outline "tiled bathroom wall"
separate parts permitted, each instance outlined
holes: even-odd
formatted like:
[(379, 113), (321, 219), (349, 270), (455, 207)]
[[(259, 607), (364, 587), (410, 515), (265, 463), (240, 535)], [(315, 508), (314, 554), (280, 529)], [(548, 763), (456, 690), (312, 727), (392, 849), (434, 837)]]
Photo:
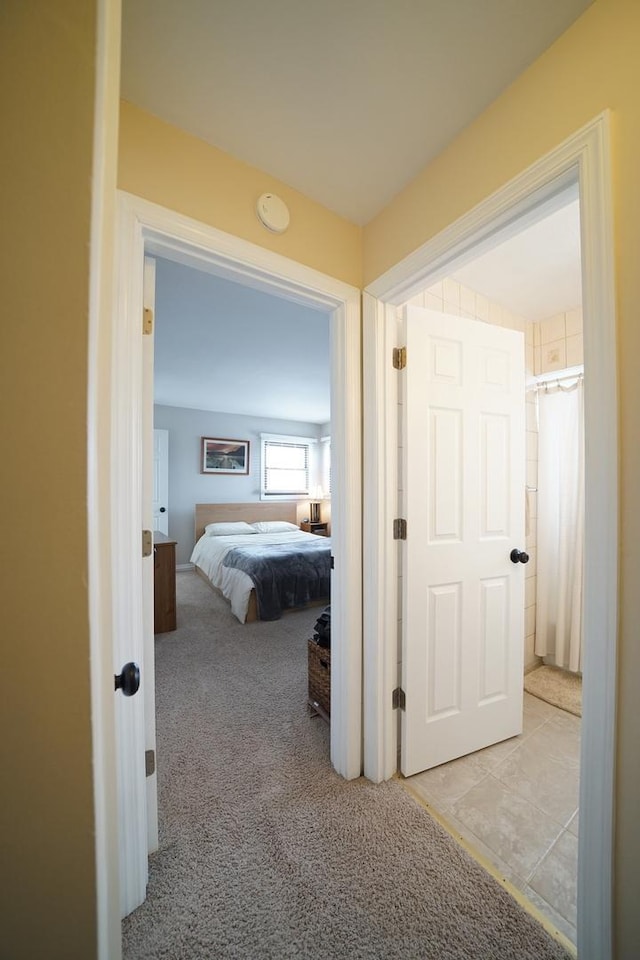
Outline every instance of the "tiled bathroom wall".
[(563, 370), (583, 363), (583, 332), (581, 307), (567, 312), (558, 314), (533, 325), (534, 339), (534, 371), (536, 375)]

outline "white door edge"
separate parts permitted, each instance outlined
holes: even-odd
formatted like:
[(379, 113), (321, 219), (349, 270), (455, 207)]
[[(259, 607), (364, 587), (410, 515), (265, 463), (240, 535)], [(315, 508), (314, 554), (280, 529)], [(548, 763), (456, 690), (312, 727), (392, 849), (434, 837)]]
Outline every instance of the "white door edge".
[(366, 519), (363, 529), (363, 688), (364, 773), (371, 781), (380, 782), (393, 776), (398, 768), (398, 732), (395, 713), (391, 711), (392, 693), (398, 684), (399, 602), (397, 587), (399, 571), (399, 551), (388, 547), (394, 521), (398, 514), (398, 376), (391, 369), (393, 348), (398, 346), (399, 327), (395, 307), (376, 299), (365, 292), (363, 296), (363, 463), (364, 491), (363, 514)]
[[(143, 514), (142, 509), (144, 424), (142, 319), (144, 248), (141, 237), (127, 233), (116, 248), (116, 298), (112, 336), (111, 389), (111, 499), (110, 503), (112, 560), (112, 608), (114, 671), (132, 659), (144, 670), (144, 596), (142, 546)], [(118, 695), (116, 703), (116, 756), (118, 792), (118, 833), (120, 892), (120, 916), (124, 917), (144, 901), (148, 876), (147, 791), (144, 764), (145, 738), (145, 677), (143, 672), (139, 692), (129, 699)], [(140, 271), (132, 270), (131, 265), (140, 263)], [(117, 225), (122, 228), (122, 216)]]
[[(559, 189), (578, 181), (581, 205), (585, 369), (585, 425), (590, 440), (586, 457), (585, 607), (583, 700), (578, 877), (578, 949), (581, 960), (611, 960), (612, 938), (616, 680), (617, 665), (618, 463), (615, 314), (609, 111), (601, 114), (567, 140), (365, 288), (365, 323), (376, 328), (367, 332), (363, 377), (369, 387), (364, 406), (365, 442), (377, 450), (374, 475), (366, 471), (364, 495), (368, 522), (376, 531), (387, 526), (397, 447), (392, 438), (375, 432), (375, 414), (393, 393), (394, 371), (388, 358), (379, 354), (388, 349), (382, 331), (389, 319), (388, 307), (406, 302), (412, 295), (451, 272), (478, 244), (556, 195)], [(364, 608), (376, 609), (367, 648), (368, 671), (364, 687), (365, 774), (375, 781), (392, 775), (387, 745), (397, 737), (397, 717), (388, 698), (380, 696), (380, 678), (389, 674), (389, 644), (397, 643), (397, 637), (384, 634), (384, 614), (398, 585), (393, 566), (380, 561), (364, 569)], [(372, 497), (376, 491), (388, 491), (388, 496)]]
[[(143, 667), (145, 727), (145, 759), (149, 752), (154, 756), (153, 771), (145, 777), (146, 802), (147, 854), (157, 851), (159, 844), (158, 811), (158, 791), (156, 755), (155, 682), (154, 590), (155, 554), (142, 560), (143, 594)], [(142, 389), (143, 393), (142, 430), (142, 516), (143, 529), (154, 531), (153, 508), (154, 432), (153, 427), (154, 365), (154, 335), (153, 324), (151, 333), (142, 337)], [(156, 264), (155, 259), (145, 255), (143, 269), (143, 305), (155, 315)]]

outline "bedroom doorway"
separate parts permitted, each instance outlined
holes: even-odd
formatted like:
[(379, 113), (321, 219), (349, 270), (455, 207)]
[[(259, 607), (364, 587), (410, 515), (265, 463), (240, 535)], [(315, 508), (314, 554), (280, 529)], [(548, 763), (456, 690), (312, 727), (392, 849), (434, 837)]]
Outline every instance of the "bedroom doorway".
[[(148, 797), (145, 774), (137, 759), (153, 748), (154, 716), (143, 684), (153, 685), (153, 643), (143, 634), (144, 607), (152, 598), (152, 556), (140, 561), (139, 536), (147, 506), (142, 491), (141, 451), (145, 436), (151, 436), (153, 398), (150, 379), (143, 376), (146, 350), (141, 321), (144, 316), (144, 256), (160, 256), (226, 277), (330, 314), (332, 443), (335, 453), (332, 474), (332, 548), (335, 572), (332, 593), (332, 672), (338, 680), (332, 697), (331, 762), (338, 773), (349, 780), (361, 774), (361, 634), (361, 505), (360, 295), (358, 290), (269, 251), (128, 194), (120, 193), (117, 277), (119, 308), (113, 339), (113, 371), (118, 387), (112, 431), (113, 497), (112, 526), (113, 551), (118, 560), (113, 578), (114, 662), (137, 661), (144, 671), (140, 693), (126, 704), (118, 723), (119, 805), (122, 912), (124, 916), (144, 901), (147, 875), (148, 834), (153, 835), (153, 797)], [(148, 770), (154, 761), (147, 756)]]

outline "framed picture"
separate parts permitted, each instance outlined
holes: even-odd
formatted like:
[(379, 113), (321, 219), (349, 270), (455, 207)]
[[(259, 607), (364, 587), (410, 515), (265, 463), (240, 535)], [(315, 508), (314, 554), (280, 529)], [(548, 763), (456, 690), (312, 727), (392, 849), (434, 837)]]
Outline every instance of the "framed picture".
[(212, 438), (202, 437), (201, 442), (201, 473), (214, 474), (228, 474), (247, 475), (249, 471), (249, 441)]

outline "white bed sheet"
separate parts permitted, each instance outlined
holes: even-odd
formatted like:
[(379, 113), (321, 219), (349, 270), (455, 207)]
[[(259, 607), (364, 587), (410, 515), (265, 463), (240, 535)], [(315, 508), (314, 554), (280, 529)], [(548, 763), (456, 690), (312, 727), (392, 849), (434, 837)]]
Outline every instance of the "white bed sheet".
[(250, 594), (253, 587), (253, 581), (244, 571), (223, 566), (224, 558), (229, 551), (237, 547), (249, 547), (253, 544), (257, 545), (291, 543), (306, 541), (311, 537), (317, 540), (317, 535), (298, 530), (288, 532), (215, 537), (204, 535), (197, 541), (191, 556), (190, 561), (200, 568), (214, 585), (230, 603), (232, 611), (240, 622), (244, 623), (246, 619)]

